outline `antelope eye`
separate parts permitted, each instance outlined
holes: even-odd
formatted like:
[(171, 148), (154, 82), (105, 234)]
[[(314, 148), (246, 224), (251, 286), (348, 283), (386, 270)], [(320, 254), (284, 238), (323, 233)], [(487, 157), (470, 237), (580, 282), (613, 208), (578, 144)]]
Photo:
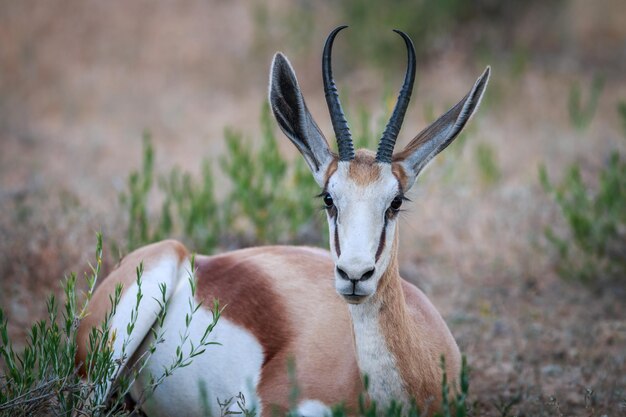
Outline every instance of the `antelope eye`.
[(392, 201), (390, 207), (393, 211), (398, 211), (400, 208), (403, 202), (403, 201), (402, 197), (398, 196), (396, 196)]
[(329, 193), (325, 193), (325, 194), (323, 197), (324, 205), (325, 203), (326, 208), (330, 208), (334, 205), (333, 200)]

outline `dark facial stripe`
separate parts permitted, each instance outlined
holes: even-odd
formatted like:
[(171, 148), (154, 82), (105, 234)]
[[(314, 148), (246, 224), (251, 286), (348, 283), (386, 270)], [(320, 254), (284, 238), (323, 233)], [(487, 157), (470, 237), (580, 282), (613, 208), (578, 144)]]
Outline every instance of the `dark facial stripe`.
[(384, 250), (386, 237), (386, 230), (388, 223), (388, 217), (385, 215), (384, 223), (379, 240), (379, 242), (377, 250), (375, 257), (375, 262), (378, 262), (383, 250)]
[(338, 235), (337, 215), (335, 214), (333, 218), (334, 222), (334, 236), (335, 250), (338, 258), (340, 256), (341, 252)]

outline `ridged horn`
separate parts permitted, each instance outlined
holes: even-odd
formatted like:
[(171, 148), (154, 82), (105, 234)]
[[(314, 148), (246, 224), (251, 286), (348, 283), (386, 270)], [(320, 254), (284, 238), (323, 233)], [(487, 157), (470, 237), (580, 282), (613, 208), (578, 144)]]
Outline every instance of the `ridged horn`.
[(322, 61), (322, 71), (325, 95), (326, 100), (337, 141), (340, 161), (348, 161), (354, 159), (354, 149), (350, 130), (339, 99), (336, 86), (332, 75), (331, 60), (332, 47), (336, 34), (348, 26), (343, 25), (336, 28), (329, 34), (324, 47)]
[(391, 117), (382, 135), (377, 151), (376, 160), (383, 163), (391, 163), (395, 143), (402, 125), (412, 92), (415, 78), (416, 68), (416, 58), (414, 46), (410, 38), (404, 32), (397, 30), (393, 31), (397, 33), (404, 39), (407, 50), (408, 62), (404, 82), (399, 94), (398, 99)]

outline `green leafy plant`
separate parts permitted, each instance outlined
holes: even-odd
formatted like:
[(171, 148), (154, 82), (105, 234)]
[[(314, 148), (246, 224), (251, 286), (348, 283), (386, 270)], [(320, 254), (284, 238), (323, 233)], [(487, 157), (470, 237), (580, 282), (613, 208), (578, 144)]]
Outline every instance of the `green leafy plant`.
[[(191, 338), (190, 330), (193, 319), (198, 310), (202, 307), (202, 303), (193, 302), (196, 298), (197, 285), (195, 277), (192, 273), (188, 278), (188, 283), (191, 291), (191, 295), (188, 306), (189, 310), (185, 313), (183, 330), (179, 334), (179, 340), (170, 365), (164, 366), (161, 375), (150, 375), (144, 389), (136, 400), (136, 409), (140, 407), (154, 392), (160, 385), (178, 369), (186, 367), (192, 364), (194, 358), (205, 353), (207, 347), (213, 345), (219, 345), (219, 343), (208, 339), (222, 314), (218, 301), (214, 300), (212, 310), (212, 321), (204, 330), (201, 337), (194, 342)], [(131, 371), (126, 373), (132, 375), (132, 379), (124, 381), (124, 395), (142, 371), (148, 359), (156, 350), (158, 345), (164, 342), (163, 324), (167, 313), (167, 302), (165, 298), (165, 285), (160, 286), (162, 297), (159, 302), (160, 312), (157, 318), (155, 328), (151, 329), (153, 340), (146, 353), (139, 361), (139, 365), (135, 365)], [(133, 325), (139, 312), (140, 293), (138, 292), (136, 310), (131, 311), (131, 321), (127, 329), (127, 335), (130, 339)], [(190, 270), (195, 272), (195, 256), (192, 256)], [(138, 271), (138, 286), (140, 283), (140, 276)]]
[[(555, 185), (550, 180), (545, 166), (540, 166), (539, 178), (544, 190), (552, 196), (560, 208), (568, 228), (565, 234), (556, 232), (549, 226), (544, 233), (557, 250), (559, 255), (558, 269), (562, 276), (571, 279), (576, 279), (589, 284), (610, 280), (623, 282), (626, 272), (626, 159), (617, 151), (613, 151), (598, 174), (595, 185), (583, 180), (579, 164), (572, 164), (561, 182)], [(626, 134), (626, 102), (620, 101), (616, 107)], [(601, 82), (594, 80), (600, 86), (595, 89), (601, 90)]]
[(143, 141), (144, 146), (142, 166), (140, 170), (132, 172), (128, 178), (128, 191), (120, 194), (120, 203), (127, 208), (129, 218), (127, 232), (127, 241), (129, 247), (134, 248), (145, 242), (158, 240), (160, 238), (159, 231), (168, 232), (169, 226), (167, 221), (160, 228), (153, 232), (150, 226), (150, 220), (148, 209), (148, 199), (154, 183), (154, 151), (151, 142), (149, 133), (144, 132)]
[[(154, 168), (154, 160), (155, 154), (150, 135), (145, 132), (143, 140), (143, 155), (141, 169), (131, 172), (128, 178), (126, 191), (122, 192), (119, 197), (120, 203), (128, 214), (128, 224), (126, 236), (126, 249), (128, 250), (169, 237), (174, 233), (179, 233), (195, 248), (203, 249), (210, 253), (217, 244), (223, 226), (218, 204), (214, 197), (214, 186), (211, 166), (208, 161), (203, 161), (201, 177), (197, 180), (187, 173), (182, 173), (179, 168), (175, 168), (166, 176), (157, 177)], [(159, 188), (163, 200), (158, 218), (151, 213), (150, 203)]]
[(0, 308), (0, 356), (5, 373), (0, 374), (0, 414), (5, 415), (25, 416), (47, 413), (69, 414), (72, 410), (82, 407), (91, 402), (90, 396), (97, 396), (98, 388), (104, 384), (112, 373), (114, 365), (111, 359), (111, 352), (104, 340), (109, 336), (105, 323), (102, 328), (90, 335), (90, 344), (100, 349), (92, 350), (86, 365), (91, 371), (86, 381), (82, 382), (78, 376), (74, 361), (77, 350), (76, 334), (79, 320), (84, 317), (101, 267), (102, 241), (98, 235), (95, 266), (91, 266), (91, 273), (86, 276), (88, 288), (84, 305), (78, 305), (76, 297), (76, 277), (73, 273), (62, 283), (66, 299), (62, 316), (59, 316), (59, 305), (54, 296), (50, 296), (47, 301), (48, 320), (37, 321), (31, 328), (25, 347), (21, 352), (15, 352), (7, 330), (8, 321)]
[[(201, 177), (197, 178), (176, 168), (166, 175), (157, 176), (154, 170), (154, 151), (149, 135), (145, 135), (142, 167), (130, 174), (127, 189), (120, 196), (120, 203), (128, 214), (127, 250), (168, 237), (175, 237), (183, 241), (199, 252), (211, 253), (220, 245), (229, 247), (282, 242), (304, 242), (312, 244), (321, 244), (326, 240), (322, 213), (314, 196), (319, 193), (319, 187), (314, 181), (305, 163), (300, 158), (292, 165), (281, 155), (270, 114), (269, 106), (265, 105), (262, 110), (260, 147), (256, 148), (240, 134), (230, 129), (225, 130), (226, 153), (219, 158), (219, 166), (228, 182), (225, 188), (231, 190), (220, 200), (216, 199), (213, 168), (208, 160), (204, 160)], [(153, 197), (160, 197), (163, 202), (158, 213), (149, 211), (149, 203)]]
[(261, 120), (261, 146), (257, 151), (237, 133), (231, 130), (226, 130), (227, 153), (220, 158), (220, 167), (230, 182), (231, 191), (222, 203), (224, 223), (229, 226), (228, 234), (234, 234), (242, 243), (274, 243), (284, 241), (302, 241), (298, 237), (309, 234), (307, 240), (312, 243), (320, 243), (322, 235), (311, 233), (315, 230), (321, 230), (320, 223), (321, 216), (317, 212), (317, 205), (314, 197), (319, 191), (304, 162), (299, 159), (291, 168), (280, 152), (268, 105), (264, 105)]
[(585, 105), (582, 102), (582, 97), (581, 88), (579, 83), (574, 83), (570, 89), (568, 101), (568, 106), (570, 121), (575, 128), (582, 131), (588, 127), (594, 117), (597, 107), (598, 101), (604, 87), (604, 77), (597, 75), (593, 79), (590, 88), (588, 100)]
[(193, 247), (211, 252), (219, 243), (219, 238), (226, 227), (220, 208), (219, 203), (215, 198), (214, 181), (211, 164), (205, 159), (200, 176), (197, 180), (188, 173), (182, 173), (179, 168), (174, 168), (168, 176), (161, 177), (159, 184), (160, 189), (164, 197), (160, 220), (157, 224), (158, 232), (153, 235), (151, 240), (156, 240), (169, 236), (174, 230), (182, 233), (186, 240), (190, 241)]
[(559, 255), (559, 270), (563, 276), (589, 283), (605, 279), (624, 279), (626, 272), (626, 160), (617, 152), (613, 152), (606, 164), (599, 174), (598, 183), (592, 188), (583, 181), (579, 166), (575, 164), (570, 167), (561, 183), (555, 185), (550, 181), (545, 167), (541, 165), (539, 175), (542, 186), (556, 201), (565, 219), (568, 229), (566, 235), (560, 235), (549, 226), (546, 230), (546, 237), (557, 248)]
[[(3, 372), (0, 376), (0, 416), (64, 415), (122, 416), (132, 415), (163, 381), (177, 369), (189, 365), (193, 358), (203, 353), (207, 346), (216, 343), (209, 340), (209, 335), (219, 320), (221, 311), (215, 302), (212, 310), (213, 319), (198, 342), (190, 341), (189, 329), (194, 316), (200, 305), (190, 305), (190, 311), (185, 317), (185, 325), (171, 365), (164, 369), (162, 375), (149, 375), (149, 382), (143, 391), (134, 410), (126, 410), (123, 405), (124, 398), (156, 349), (158, 345), (164, 342), (162, 327), (167, 313), (166, 289), (164, 284), (160, 287), (161, 299), (155, 299), (160, 308), (156, 316), (156, 325), (151, 329), (153, 340), (146, 351), (132, 365), (121, 367), (128, 355), (126, 350), (138, 317), (143, 296), (142, 287), (143, 265), (137, 267), (137, 295), (124, 334), (118, 334), (111, 327), (111, 322), (121, 299), (122, 288), (119, 284), (110, 298), (111, 307), (100, 326), (91, 329), (88, 338), (86, 358), (84, 363), (76, 365), (75, 360), (78, 349), (77, 333), (80, 322), (86, 315), (100, 271), (102, 262), (102, 237), (98, 234), (96, 249), (96, 264), (86, 276), (87, 290), (83, 302), (79, 304), (75, 273), (70, 275), (62, 282), (66, 301), (59, 316), (59, 305), (54, 296), (50, 296), (47, 302), (48, 318), (35, 323), (31, 328), (24, 349), (20, 352), (15, 351), (8, 333), (8, 321), (0, 308), (0, 365)], [(113, 343), (117, 337), (123, 337), (120, 355), (114, 355)], [(190, 275), (189, 280), (193, 295), (195, 291), (195, 278)], [(82, 365), (83, 375), (78, 374)]]
[(447, 375), (445, 365), (445, 359), (442, 355), (441, 362), (441, 367), (443, 372), (442, 389), (442, 406), (443, 412), (437, 415), (441, 417), (450, 417), (454, 416), (459, 417), (466, 417), (468, 414), (468, 406), (467, 402), (469, 393), (469, 370), (465, 356), (462, 357), (462, 364), (459, 379), (459, 390), (453, 393), (450, 392), (451, 390), (447, 380)]

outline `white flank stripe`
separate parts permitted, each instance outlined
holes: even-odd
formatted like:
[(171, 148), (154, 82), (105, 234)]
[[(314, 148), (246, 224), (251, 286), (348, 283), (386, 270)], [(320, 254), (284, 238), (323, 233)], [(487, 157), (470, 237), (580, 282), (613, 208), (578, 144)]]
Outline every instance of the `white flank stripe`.
[[(251, 333), (222, 316), (210, 336), (210, 340), (220, 344), (207, 346), (205, 353), (194, 358), (191, 365), (183, 368), (176, 369), (172, 375), (167, 377), (151, 398), (144, 403), (142, 410), (151, 417), (170, 416), (180, 416), (182, 411), (185, 416), (206, 416), (202, 406), (201, 385), (205, 386), (210, 415), (219, 416), (221, 411), (216, 400), (224, 401), (241, 393), (245, 396), (247, 409), (256, 408), (258, 416), (261, 411), (256, 394), (263, 358), (262, 346)], [(131, 394), (135, 400), (139, 399), (144, 388), (149, 381), (150, 372), (157, 378), (175, 359), (176, 348), (180, 343), (180, 335), (185, 331), (185, 316), (189, 311), (189, 301), (191, 294), (188, 281), (182, 279), (172, 299), (164, 325), (165, 333), (165, 342), (158, 345), (146, 368), (133, 387)], [(190, 338), (183, 348), (184, 355), (190, 351), (190, 342), (197, 346), (205, 329), (212, 321), (212, 314), (202, 306), (194, 315), (190, 327)], [(152, 337), (148, 337), (140, 350), (145, 351), (152, 341)], [(240, 411), (233, 400), (232, 411)]]

